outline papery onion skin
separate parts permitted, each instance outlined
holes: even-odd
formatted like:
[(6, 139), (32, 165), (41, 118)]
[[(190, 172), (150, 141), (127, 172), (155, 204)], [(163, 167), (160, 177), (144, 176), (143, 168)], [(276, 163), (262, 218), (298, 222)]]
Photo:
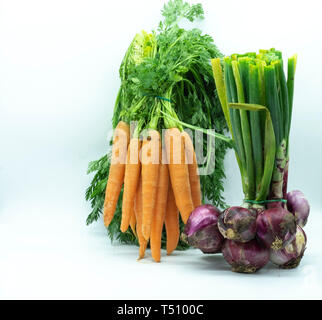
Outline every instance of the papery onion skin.
[(224, 239), (217, 227), (218, 217), (221, 213), (219, 209), (211, 205), (207, 204), (198, 207), (194, 209), (190, 215), (181, 238), (185, 241), (190, 245), (198, 248), (204, 253), (220, 253)]
[(310, 210), (310, 206), (308, 201), (304, 195), (300, 190), (294, 190), (287, 193), (287, 207), (290, 212), (294, 214), (295, 218), (297, 224), (303, 228), (306, 225)]
[(218, 217), (221, 213), (221, 211), (217, 208), (216, 207), (209, 204), (205, 204), (197, 207), (192, 211), (186, 224), (184, 231), (187, 236), (191, 236), (193, 234), (197, 231), (209, 225), (214, 223), (217, 224), (218, 218)]
[(247, 209), (243, 207), (235, 206), (227, 209), (219, 216), (218, 222), (218, 226), (219, 230), (224, 237), (231, 240), (242, 242), (247, 242), (255, 238), (257, 226), (256, 221), (257, 215), (257, 211), (253, 209)]
[(296, 228), (296, 224), (294, 215), (285, 209), (280, 206), (277, 206), (260, 212), (257, 218), (257, 237), (263, 245), (267, 246), (266, 247), (278, 250), (283, 248), (295, 239)]
[(185, 240), (188, 244), (192, 246), (200, 249), (203, 253), (208, 254), (220, 253), (221, 252), (222, 246), (224, 239), (218, 229), (217, 224), (211, 224), (198, 231), (192, 235), (188, 237), (187, 236), (183, 236), (183, 240)]
[(275, 250), (271, 249), (270, 252), (270, 261), (277, 265), (281, 268), (285, 269), (289, 269), (296, 268), (299, 264), (303, 256), (305, 249), (306, 249), (307, 239), (306, 235), (303, 229), (299, 226), (297, 226), (297, 230), (296, 235), (294, 240), (284, 248), (279, 250)]
[(263, 267), (268, 263), (269, 259), (269, 249), (263, 246), (255, 239), (245, 243), (233, 241), (233, 240), (226, 239), (223, 245), (222, 250), (223, 255), (225, 259), (232, 267), (232, 271), (236, 272), (247, 273), (253, 273)]

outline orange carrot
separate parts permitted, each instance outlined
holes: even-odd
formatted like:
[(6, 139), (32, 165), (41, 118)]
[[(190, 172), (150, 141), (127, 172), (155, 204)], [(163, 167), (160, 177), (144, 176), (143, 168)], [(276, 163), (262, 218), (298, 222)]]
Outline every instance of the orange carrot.
[(134, 208), (134, 206), (133, 206), (131, 214), (130, 225), (132, 231), (136, 238), (137, 238), (136, 227), (136, 218)]
[(179, 213), (177, 208), (175, 199), (173, 191), (171, 185), (170, 186), (169, 184), (167, 205), (165, 218), (166, 236), (167, 237), (166, 244), (167, 252), (168, 256), (170, 254), (176, 249), (179, 239), (180, 232), (179, 227)]
[(142, 233), (146, 240), (148, 240), (150, 236), (152, 220), (156, 199), (157, 195), (157, 191), (159, 170), (159, 166), (161, 154), (161, 146), (160, 135), (158, 131), (154, 130), (149, 130), (148, 134), (148, 138), (143, 141), (142, 150), (142, 197), (143, 212), (142, 223)]
[(139, 253), (139, 259), (140, 259), (144, 258), (147, 245), (148, 241), (146, 240), (145, 239), (142, 233), (142, 176), (141, 176), (139, 181), (139, 185), (137, 191), (134, 204), (134, 209), (137, 225), (136, 229), (137, 233), (138, 241), (140, 246)]
[(128, 125), (124, 121), (120, 121), (117, 126), (114, 132), (113, 141), (111, 161), (108, 180), (106, 186), (104, 206), (103, 212), (104, 222), (105, 226), (108, 226), (113, 218), (117, 203), (124, 179), (125, 167), (127, 151), (127, 147), (129, 142), (130, 134), (130, 129)]
[(194, 149), (193, 143), (188, 133), (186, 132), (182, 132), (182, 134), (185, 139), (185, 150), (187, 158), (188, 163), (189, 179), (191, 190), (191, 194), (194, 207), (195, 208), (201, 205), (201, 196), (200, 177), (198, 172), (198, 168), (196, 156)]
[(169, 179), (168, 165), (161, 163), (159, 171), (159, 178), (157, 192), (157, 198), (156, 200), (154, 214), (151, 227), (150, 244), (152, 257), (156, 262), (160, 262), (161, 256), (161, 243), (162, 231), (166, 212), (167, 202), (168, 193)]
[(122, 210), (121, 231), (124, 232), (128, 229), (130, 223), (132, 208), (133, 210), (134, 201), (141, 170), (141, 165), (139, 159), (139, 154), (141, 143), (138, 138), (132, 138), (129, 145), (127, 153), (127, 161), (125, 170), (124, 185), (122, 206)]
[(185, 157), (184, 138), (181, 133), (177, 128), (166, 129), (165, 136), (165, 142), (167, 154), (167, 159), (169, 164), (169, 168), (171, 183), (175, 197), (176, 205), (180, 212), (183, 222), (186, 223), (189, 217), (190, 213), (194, 210), (194, 206), (191, 194), (191, 190), (190, 186), (188, 165), (185, 162)]

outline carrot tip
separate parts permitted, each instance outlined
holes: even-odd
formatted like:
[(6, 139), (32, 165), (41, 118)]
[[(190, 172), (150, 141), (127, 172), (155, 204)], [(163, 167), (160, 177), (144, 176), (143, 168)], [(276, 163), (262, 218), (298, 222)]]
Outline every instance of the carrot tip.
[(107, 218), (109, 217), (104, 217), (104, 223), (105, 227), (108, 227), (112, 219)]
[(145, 228), (143, 228), (142, 233), (143, 236), (146, 241), (148, 241), (150, 237), (150, 230), (148, 230)]
[(121, 230), (122, 233), (125, 233), (128, 229), (128, 227), (121, 226), (120, 230)]
[(145, 244), (140, 245), (139, 252), (139, 256), (138, 260), (143, 259), (145, 256), (145, 252), (147, 245), (147, 243)]

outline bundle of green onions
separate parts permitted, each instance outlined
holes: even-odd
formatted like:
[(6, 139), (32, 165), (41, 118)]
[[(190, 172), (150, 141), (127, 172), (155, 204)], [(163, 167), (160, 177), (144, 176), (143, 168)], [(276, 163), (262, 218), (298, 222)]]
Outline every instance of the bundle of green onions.
[(272, 49), (270, 50), (261, 50), (259, 54), (253, 53), (242, 55), (234, 55), (223, 59), (223, 72), (218, 59), (212, 60), (214, 74), (223, 110), (235, 144), (236, 156), (241, 173), (243, 189), (246, 201), (251, 200), (261, 201), (266, 200), (267, 196), (273, 199), (283, 199), (283, 187), (288, 181), (283, 179), (286, 175), (289, 152), (289, 135), (291, 121), (296, 55), (289, 59), (288, 77), (287, 82), (284, 73), (281, 52)]
[[(269, 50), (260, 50), (258, 54), (252, 52), (243, 55), (235, 54), (229, 57), (225, 57), (222, 62), (222, 69), (220, 59), (212, 59), (213, 72), (223, 111), (234, 142), (236, 157), (241, 174), (243, 190), (245, 197), (243, 206), (229, 208), (219, 217), (218, 228), (226, 239), (222, 251), (227, 262), (232, 265), (233, 270), (243, 272), (254, 272), (266, 264), (269, 259), (281, 267), (297, 267), (302, 257), (306, 243), (306, 237), (304, 231), (297, 224), (299, 220), (296, 216), (296, 212), (289, 212), (286, 207), (286, 199), (289, 155), (289, 139), (293, 106), (294, 78), (297, 58), (296, 54), (288, 60), (287, 80), (284, 73), (283, 66), (282, 53), (274, 49)], [(253, 263), (245, 258), (255, 252)]]
[[(306, 222), (309, 209), (307, 201), (300, 192), (292, 192), (287, 195), (287, 187), (289, 152), (289, 140), (292, 112), (294, 85), (294, 78), (297, 56), (293, 56), (288, 61), (288, 68), (287, 79), (284, 73), (282, 56), (281, 52), (274, 49), (260, 50), (259, 53), (234, 54), (229, 57), (211, 59), (218, 94), (228, 127), (230, 131), (237, 161), (240, 169), (244, 198), (243, 205), (228, 208), (218, 216), (217, 228), (225, 240), (221, 240), (217, 232), (207, 237), (223, 241), (221, 250), (226, 260), (232, 267), (232, 271), (251, 273), (263, 267), (269, 260), (283, 268), (293, 268), (298, 265), (303, 255), (306, 244), (306, 236), (302, 228)], [(192, 213), (191, 218), (200, 221), (204, 218)], [(219, 243), (214, 243), (217, 251)], [(195, 236), (194, 243), (198, 242)], [(190, 226), (194, 221), (188, 222)], [(203, 234), (204, 240), (207, 235)]]

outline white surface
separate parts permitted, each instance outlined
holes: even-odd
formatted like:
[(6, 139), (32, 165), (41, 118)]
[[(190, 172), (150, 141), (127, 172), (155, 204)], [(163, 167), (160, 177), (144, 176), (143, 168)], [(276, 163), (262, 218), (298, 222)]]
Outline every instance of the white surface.
[[(135, 32), (157, 27), (163, 1), (121, 1), (77, 0), (36, 1), (0, 0), (0, 240), (0, 298), (192, 298), (196, 299), (249, 298), (322, 298), (321, 237), (322, 209), (321, 192), (322, 170), (322, 153), (317, 146), (321, 144), (322, 128), (321, 124), (322, 112), (320, 93), (322, 85), (320, 57), (322, 22), (320, 18), (321, 6), (319, 1), (285, 1), (272, 0), (263, 9), (256, 0), (232, 1), (202, 1), (207, 19), (198, 26), (213, 36), (218, 47), (226, 54), (275, 47), (282, 50), (285, 58), (296, 52), (298, 56), (291, 143), (290, 189), (299, 188), (306, 194), (312, 206), (311, 217), (307, 228), (308, 248), (300, 267), (290, 271), (277, 270), (271, 264), (255, 275), (233, 274), (220, 256), (204, 256), (195, 249), (164, 258), (160, 264), (152, 263), (150, 258), (136, 262), (137, 247), (111, 245), (101, 222), (89, 227), (85, 227), (85, 219), (91, 208), (84, 200), (84, 192), (91, 178), (85, 174), (88, 162), (104, 154), (108, 145), (106, 137), (110, 127), (110, 120), (119, 82), (118, 69), (121, 59)], [(239, 175), (233, 155), (229, 153), (227, 160), (226, 196), (229, 203), (239, 204), (242, 197)]]
[[(149, 250), (145, 259), (137, 261), (138, 248), (134, 246), (112, 245), (108, 241), (103, 227), (86, 228), (82, 220), (58, 224), (55, 220), (33, 221), (20, 220), (19, 224), (0, 225), (0, 247), (1, 251), (0, 268), (0, 298), (63, 299), (322, 299), (320, 229), (322, 219), (312, 219), (306, 230), (309, 236), (308, 247), (299, 268), (291, 270), (280, 270), (270, 263), (254, 275), (232, 273), (221, 255), (204, 255), (198, 250), (193, 249), (185, 252), (176, 252), (171, 256), (163, 254), (161, 263), (153, 263)], [(70, 215), (66, 210), (65, 215)]]

